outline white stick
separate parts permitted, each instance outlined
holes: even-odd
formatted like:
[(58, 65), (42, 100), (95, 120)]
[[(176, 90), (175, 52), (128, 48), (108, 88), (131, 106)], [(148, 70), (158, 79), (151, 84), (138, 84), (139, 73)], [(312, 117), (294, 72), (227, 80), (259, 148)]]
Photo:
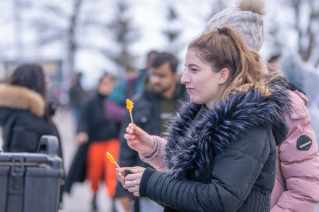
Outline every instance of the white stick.
[(133, 122), (132, 113), (131, 111), (130, 114), (132, 124), (135, 124)]
[(114, 160), (114, 163), (117, 167), (118, 168), (120, 169), (120, 167)]

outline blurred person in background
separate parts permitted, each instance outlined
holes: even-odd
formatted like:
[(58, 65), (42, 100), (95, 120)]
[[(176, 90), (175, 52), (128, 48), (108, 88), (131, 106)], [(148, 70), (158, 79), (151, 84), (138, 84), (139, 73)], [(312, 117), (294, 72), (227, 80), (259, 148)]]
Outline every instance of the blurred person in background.
[(92, 204), (92, 211), (98, 211), (97, 198), (97, 193), (99, 188), (98, 184), (100, 180), (104, 179), (108, 194), (112, 199), (115, 193), (115, 189), (117, 181), (115, 173), (115, 165), (110, 162), (105, 153), (108, 152), (117, 160), (119, 148), (118, 133), (119, 129), (118, 125), (105, 114), (105, 101), (112, 92), (114, 87), (113, 78), (109, 75), (106, 74), (100, 78), (97, 88), (97, 91), (93, 99), (88, 102), (84, 109), (79, 121), (76, 138), (79, 148), (75, 156), (69, 172), (66, 184), (66, 191), (70, 193), (71, 187), (74, 182), (82, 182), (87, 178), (91, 183), (91, 189), (93, 193)]
[[(158, 54), (154, 59), (148, 72), (149, 79), (145, 85), (144, 90), (142, 94), (133, 99), (134, 104), (133, 115), (134, 124), (140, 127), (151, 135), (159, 135), (164, 133), (167, 131), (166, 127), (168, 120), (174, 116), (177, 109), (181, 105), (179, 101), (186, 102), (189, 98), (186, 91), (186, 87), (182, 85), (178, 79), (177, 71), (178, 61), (176, 57), (169, 53), (164, 52)], [(125, 128), (131, 121), (129, 113), (127, 112), (121, 128), (120, 135), (121, 147), (120, 145), (119, 165), (122, 167), (131, 167), (135, 166), (150, 167), (149, 165), (141, 161), (137, 152), (129, 147), (123, 136), (125, 133)], [(119, 207), (119, 212), (133, 211), (129, 204), (134, 196), (119, 183), (118, 184), (116, 190), (116, 196), (120, 202)], [(150, 211), (154, 212), (163, 210), (163, 208), (147, 198), (139, 198), (140, 211), (145, 212)], [(137, 207), (135, 207), (135, 212), (137, 212)]]
[(125, 105), (126, 104), (126, 100), (127, 98), (131, 99), (134, 95), (137, 95), (142, 93), (144, 88), (144, 80), (147, 75), (147, 74), (151, 67), (152, 62), (159, 52), (155, 51), (150, 51), (147, 55), (146, 66), (145, 68), (133, 73), (128, 75), (127, 78), (120, 81), (114, 90), (114, 91), (110, 96), (110, 100), (112, 100), (116, 102), (121, 105)]
[[(41, 136), (46, 135), (53, 135), (58, 137), (59, 145), (59, 156), (63, 159), (61, 140), (57, 129), (51, 117), (54, 113), (57, 106), (55, 103), (48, 103), (48, 99), (47, 84), (43, 70), (40, 65), (32, 64), (26, 64), (18, 67), (10, 77), (7, 84), (0, 84), (0, 125), (3, 130), (3, 152), (24, 152), (35, 153), (37, 151)], [(60, 200), (60, 207), (62, 207), (62, 194)]]
[(291, 83), (298, 86), (300, 92), (307, 96), (307, 100), (304, 100), (305, 102), (307, 101), (307, 108), (309, 112), (311, 120), (310, 125), (314, 131), (317, 139), (319, 136), (319, 110), (315, 102), (316, 97), (319, 95), (319, 76), (314, 67), (311, 66), (302, 61), (301, 57), (295, 52), (290, 53), (285, 55), (282, 58), (278, 58), (278, 65), (280, 69), (284, 73), (287, 80)]
[(75, 75), (74, 84), (70, 87), (69, 92), (70, 106), (72, 110), (76, 122), (78, 122), (82, 112), (83, 106), (85, 105), (86, 101), (86, 92), (81, 85), (82, 73), (79, 73)]

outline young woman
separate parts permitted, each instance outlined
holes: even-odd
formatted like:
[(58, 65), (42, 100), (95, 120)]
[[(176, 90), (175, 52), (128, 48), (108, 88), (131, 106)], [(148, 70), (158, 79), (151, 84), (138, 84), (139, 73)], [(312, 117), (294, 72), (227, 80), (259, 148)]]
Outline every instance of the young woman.
[[(59, 145), (59, 156), (63, 159), (61, 142), (58, 131), (51, 118), (51, 110), (48, 103), (47, 91), (47, 87), (43, 70), (40, 65), (32, 64), (25, 64), (18, 67), (13, 73), (9, 79), (8, 84), (0, 84), (0, 127), (2, 127), (2, 134), (4, 143), (3, 148), (3, 152), (24, 152), (35, 153), (37, 151), (41, 136), (46, 135), (53, 135), (58, 137)], [(62, 199), (62, 190), (61, 188), (59, 208), (63, 208)]]
[[(123, 183), (125, 187), (135, 195), (146, 196), (164, 206), (166, 211), (252, 211), (265, 212), (270, 210), (270, 197), (275, 178), (276, 143), (279, 143), (286, 137), (274, 132), (281, 132), (286, 135), (288, 130), (283, 117), (289, 110), (289, 98), (287, 94), (285, 81), (278, 73), (274, 72), (264, 75), (258, 54), (247, 48), (238, 32), (226, 26), (217, 30), (205, 32), (191, 43), (186, 54), (186, 68), (181, 81), (186, 86), (192, 102), (185, 105), (172, 123), (166, 139), (167, 143), (165, 149), (165, 161), (157, 161), (151, 164), (157, 169), (166, 172), (140, 168), (123, 168), (118, 170), (118, 179)], [(129, 145), (144, 157), (149, 157), (153, 154), (157, 154), (157, 145), (165, 143), (155, 141), (162, 138), (151, 136), (136, 126), (130, 124), (127, 129), (126, 139)], [(123, 177), (124, 169), (130, 169), (134, 174)]]
[[(9, 84), (0, 84), (0, 125), (3, 129), (3, 142), (4, 140), (3, 148), (4, 152), (37, 152), (39, 142), (42, 135), (54, 135), (59, 137), (56, 128), (51, 119), (49, 105), (47, 99), (47, 91), (44, 72), (39, 65), (31, 64), (25, 64), (16, 69), (9, 79)], [(62, 156), (61, 144), (60, 146), (60, 156)]]

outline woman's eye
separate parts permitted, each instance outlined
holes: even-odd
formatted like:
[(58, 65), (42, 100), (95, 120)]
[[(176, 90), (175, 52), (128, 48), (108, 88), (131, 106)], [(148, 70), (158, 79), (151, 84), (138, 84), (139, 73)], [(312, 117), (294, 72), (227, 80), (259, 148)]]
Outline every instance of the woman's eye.
[(199, 70), (195, 69), (190, 69), (194, 72), (197, 72)]

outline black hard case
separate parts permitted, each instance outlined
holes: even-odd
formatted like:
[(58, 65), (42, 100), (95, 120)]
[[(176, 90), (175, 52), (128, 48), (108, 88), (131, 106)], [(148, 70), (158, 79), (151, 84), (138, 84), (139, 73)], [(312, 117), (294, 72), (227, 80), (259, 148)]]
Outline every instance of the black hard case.
[(58, 154), (59, 147), (57, 138), (53, 136), (43, 136), (40, 141), (38, 153), (0, 153), (0, 212), (57, 212), (58, 210), (61, 181), (63, 173), (62, 165), (62, 161)]

